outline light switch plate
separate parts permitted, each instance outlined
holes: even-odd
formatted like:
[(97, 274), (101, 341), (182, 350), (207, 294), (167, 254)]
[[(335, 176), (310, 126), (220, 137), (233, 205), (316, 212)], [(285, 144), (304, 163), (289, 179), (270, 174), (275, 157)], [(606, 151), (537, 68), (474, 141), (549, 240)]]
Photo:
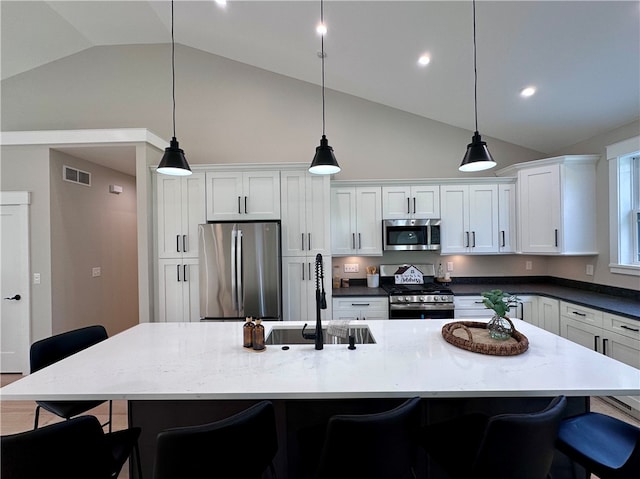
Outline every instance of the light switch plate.
[(92, 269), (92, 277), (97, 277), (101, 276), (101, 268), (99, 267), (95, 267), (93, 268)]
[(355, 264), (344, 264), (344, 272), (346, 273), (350, 272), (355, 273), (359, 272), (359, 266), (356, 262)]
[(526, 261), (525, 264), (525, 269), (528, 270), (532, 270), (532, 261)]
[(586, 267), (586, 275), (593, 276), (594, 272), (594, 268), (592, 264), (587, 264)]

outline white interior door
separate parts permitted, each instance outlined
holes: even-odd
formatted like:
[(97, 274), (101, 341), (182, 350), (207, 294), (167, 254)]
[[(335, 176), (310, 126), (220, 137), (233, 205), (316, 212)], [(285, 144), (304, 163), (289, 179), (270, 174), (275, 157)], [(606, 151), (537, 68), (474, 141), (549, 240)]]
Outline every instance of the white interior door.
[(0, 287), (1, 297), (0, 340), (0, 370), (4, 373), (28, 373), (28, 352), (30, 340), (30, 299), (29, 268), (29, 194), (26, 192), (2, 193), (0, 195), (1, 202), (0, 209), (0, 230), (1, 272)]

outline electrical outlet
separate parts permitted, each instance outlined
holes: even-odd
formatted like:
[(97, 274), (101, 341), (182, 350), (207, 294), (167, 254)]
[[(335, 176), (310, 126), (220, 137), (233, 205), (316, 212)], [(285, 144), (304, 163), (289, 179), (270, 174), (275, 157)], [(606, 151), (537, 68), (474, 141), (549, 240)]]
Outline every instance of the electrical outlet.
[(454, 266), (453, 262), (447, 262), (447, 271), (449, 272), (453, 272), (454, 268)]
[(532, 270), (532, 261), (526, 261), (525, 264), (525, 269), (528, 270)]
[(33, 276), (33, 284), (35, 285), (40, 284), (41, 280), (41, 274), (39, 273), (34, 273)]
[(92, 277), (97, 277), (101, 276), (101, 268), (99, 267), (95, 267), (93, 268), (92, 269)]
[(586, 275), (593, 276), (594, 272), (594, 268), (592, 264), (587, 264), (586, 267)]
[(344, 264), (344, 272), (347, 273), (352, 272), (350, 273), (355, 273), (359, 272), (359, 264), (355, 263), (356, 264)]

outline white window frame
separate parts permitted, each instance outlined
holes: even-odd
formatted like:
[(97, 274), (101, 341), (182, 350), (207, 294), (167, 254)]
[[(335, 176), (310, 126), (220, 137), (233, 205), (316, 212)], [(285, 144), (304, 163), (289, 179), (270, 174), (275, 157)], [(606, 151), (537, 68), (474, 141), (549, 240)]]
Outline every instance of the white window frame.
[(640, 276), (640, 263), (638, 256), (638, 235), (637, 215), (640, 208), (638, 197), (640, 193), (640, 166), (640, 160), (634, 159), (640, 156), (640, 135), (606, 147), (609, 166), (610, 248), (610, 273)]

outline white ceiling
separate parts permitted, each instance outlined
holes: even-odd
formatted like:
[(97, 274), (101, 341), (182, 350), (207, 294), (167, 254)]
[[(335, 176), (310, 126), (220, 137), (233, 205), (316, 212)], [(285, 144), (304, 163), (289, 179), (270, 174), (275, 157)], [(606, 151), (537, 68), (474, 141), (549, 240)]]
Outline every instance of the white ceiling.
[[(477, 0), (478, 121), (480, 133), (548, 154), (640, 118), (640, 1), (493, 1)], [(468, 1), (340, 1), (325, 1), (325, 18), (329, 31), (325, 39), (327, 87), (472, 131), (474, 127), (473, 96), (472, 4)], [(320, 14), (320, 1), (230, 1), (223, 10), (213, 1), (175, 1), (175, 34), (176, 42), (308, 82), (321, 83), (320, 40), (314, 29)], [(2, 79), (96, 45), (170, 43), (170, 3), (166, 1), (2, 1)], [(536, 96), (526, 99), (519, 97), (519, 89), (531, 84), (539, 88)], [(433, 60), (425, 69), (417, 66), (417, 57), (427, 51)]]

